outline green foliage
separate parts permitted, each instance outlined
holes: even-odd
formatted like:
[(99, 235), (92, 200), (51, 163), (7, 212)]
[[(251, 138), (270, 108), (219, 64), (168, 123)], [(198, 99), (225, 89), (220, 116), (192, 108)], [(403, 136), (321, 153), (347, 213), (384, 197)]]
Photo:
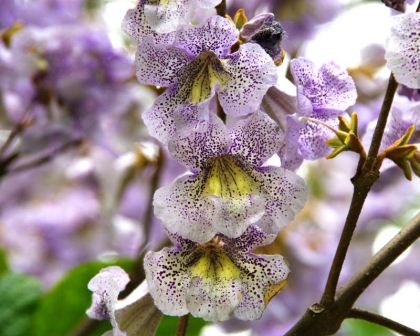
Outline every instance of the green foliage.
[(30, 334), (33, 313), (38, 307), (42, 294), (41, 286), (38, 280), (21, 274), (11, 273), (3, 273), (0, 277), (0, 336), (25, 336)]
[[(168, 316), (164, 316), (162, 319), (156, 334), (156, 336), (160, 336), (175, 335), (179, 321), (179, 317)], [(207, 322), (199, 318), (196, 318), (190, 315), (187, 328), (186, 336), (198, 336), (203, 327), (207, 325)]]
[(344, 330), (346, 336), (368, 336), (366, 335), (373, 336), (393, 336), (394, 334), (384, 327), (371, 323), (362, 320), (352, 319), (348, 319), (343, 322), (342, 330)]
[[(45, 295), (35, 316), (34, 321), (34, 328), (31, 335), (36, 336), (61, 336), (68, 335), (87, 317), (85, 313), (91, 302), (91, 293), (87, 288), (88, 281), (103, 268), (112, 265), (117, 265), (129, 270), (133, 263), (127, 261), (123, 261), (115, 263), (105, 263), (97, 261), (93, 261), (78, 266), (66, 274), (62, 280)], [(90, 335), (100, 335), (105, 331), (111, 329), (110, 322), (106, 321), (98, 324), (98, 329)]]
[(0, 249), (0, 275), (2, 275), (8, 271), (9, 269), (9, 267), (7, 259), (7, 255), (5, 250)]

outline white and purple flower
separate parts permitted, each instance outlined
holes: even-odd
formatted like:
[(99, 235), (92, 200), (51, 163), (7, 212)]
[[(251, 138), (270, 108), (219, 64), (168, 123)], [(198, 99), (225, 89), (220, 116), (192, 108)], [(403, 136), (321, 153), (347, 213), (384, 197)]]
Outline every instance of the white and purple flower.
[(248, 226), (259, 221), (258, 225), (268, 232), (276, 234), (281, 227), (291, 221), (302, 208), (306, 200), (306, 190), (304, 181), (296, 174), (283, 168), (263, 165), (280, 147), (282, 142), (282, 135), (277, 124), (262, 112), (257, 112), (228, 130), (219, 118), (211, 113), (208, 129), (203, 132), (196, 132), (187, 137), (169, 142), (169, 149), (173, 156), (188, 167), (192, 173), (179, 177), (171, 185), (165, 186), (156, 191), (154, 198), (155, 215), (162, 220), (169, 231), (198, 242), (207, 242), (218, 232), (229, 237), (239, 237)]
[(285, 136), (285, 145), (281, 151), (281, 155), (283, 166), (290, 169), (296, 169), (302, 163), (303, 159), (310, 160), (314, 160), (327, 155), (330, 149), (324, 142), (333, 137), (334, 133), (325, 126), (321, 124), (305, 119), (306, 118), (314, 119), (334, 127), (338, 125), (338, 116), (342, 115), (346, 109), (355, 103), (357, 95), (355, 85), (352, 79), (345, 70), (341, 69), (335, 63), (327, 63), (316, 69), (314, 64), (308, 60), (303, 58), (299, 58), (291, 61), (291, 69), (297, 88), (297, 114), (287, 117), (287, 124)]
[(219, 234), (211, 241), (204, 244), (198, 244), (175, 235), (171, 235), (171, 239), (176, 246), (164, 249), (158, 252), (150, 252), (146, 255), (144, 264), (148, 286), (151, 294), (157, 307), (166, 315), (180, 316), (189, 313), (195, 316), (211, 321), (224, 321), (233, 316), (243, 320), (254, 320), (260, 318), (269, 301), (283, 288), (286, 283), (289, 270), (282, 256), (257, 255), (250, 252), (254, 249), (269, 242), (266, 235), (256, 227), (252, 226), (239, 238), (231, 239)]
[(241, 45), (238, 51), (230, 54), (230, 48), (238, 39), (239, 33), (232, 21), (218, 16), (213, 16), (200, 26), (191, 26), (176, 34), (175, 42), (170, 45), (161, 43), (157, 44), (154, 38), (149, 36), (142, 39), (138, 46), (137, 59), (137, 77), (141, 83), (163, 87), (167, 87), (166, 91), (157, 98), (153, 106), (143, 114), (143, 119), (151, 135), (166, 143), (174, 137), (188, 133), (195, 129), (200, 121), (208, 119), (209, 111), (209, 100), (217, 93), (220, 104), (227, 115), (240, 116), (249, 114), (257, 110), (266, 91), (277, 82), (276, 67), (272, 59), (258, 44), (250, 43)]

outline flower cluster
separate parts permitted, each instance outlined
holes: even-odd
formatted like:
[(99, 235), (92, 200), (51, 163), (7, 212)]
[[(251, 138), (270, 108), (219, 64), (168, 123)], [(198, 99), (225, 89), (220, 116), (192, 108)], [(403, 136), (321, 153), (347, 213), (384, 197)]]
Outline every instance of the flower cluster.
[[(233, 316), (243, 320), (259, 319), (268, 303), (285, 285), (290, 270), (281, 256), (252, 254), (255, 248), (272, 242), (283, 227), (294, 219), (306, 202), (307, 192), (304, 180), (290, 169), (296, 169), (303, 159), (315, 159), (327, 154), (328, 148), (324, 143), (334, 134), (324, 125), (300, 118), (307, 117), (333, 126), (338, 124), (337, 117), (356, 101), (355, 85), (348, 74), (333, 63), (323, 65), (318, 71), (310, 61), (303, 59), (292, 60), (291, 68), (297, 86), (296, 113), (286, 118), (280, 117), (285, 123), (277, 123), (266, 112), (262, 99), (271, 100), (275, 106), (278, 101), (269, 97), (268, 90), (277, 97), (286, 97), (275, 86), (279, 79), (277, 68), (284, 56), (281, 46), (284, 30), (273, 14), (262, 14), (247, 22), (239, 22), (220, 16), (186, 12), (186, 4), (191, 1), (155, 3), (141, 0), (135, 9), (128, 10), (123, 23), (124, 30), (137, 42), (136, 71), (139, 83), (155, 86), (160, 94), (149, 109), (143, 113), (142, 118), (150, 134), (162, 143), (173, 157), (187, 168), (187, 172), (155, 192), (153, 205), (155, 216), (160, 219), (174, 245), (157, 252), (148, 252), (143, 260), (148, 289), (156, 305), (164, 314), (178, 316), (189, 314), (211, 321), (224, 321)], [(95, 298), (90, 313), (108, 301), (106, 294), (101, 299)], [(276, 153), (281, 157), (282, 167), (267, 163)], [(201, 8), (215, 6), (215, 1), (200, 1)], [(103, 285), (103, 293), (109, 293), (110, 281)], [(108, 316), (114, 316), (113, 308), (107, 307)], [(198, 23), (194, 25), (190, 23), (192, 17)], [(95, 293), (101, 292), (101, 288), (94, 288)]]

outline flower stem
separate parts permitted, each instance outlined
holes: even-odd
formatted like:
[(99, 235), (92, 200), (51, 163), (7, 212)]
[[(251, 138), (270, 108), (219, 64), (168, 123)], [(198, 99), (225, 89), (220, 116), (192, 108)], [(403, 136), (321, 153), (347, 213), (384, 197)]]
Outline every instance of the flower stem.
[(179, 319), (179, 321), (177, 329), (176, 336), (185, 336), (188, 324), (189, 314), (182, 316)]
[(380, 315), (367, 311), (355, 308), (354, 308), (349, 311), (348, 318), (360, 319), (379, 325), (383, 326), (405, 336), (420, 336), (420, 333), (413, 329)]
[(379, 150), (387, 120), (389, 115), (393, 100), (398, 84), (391, 73), (388, 85), (373, 136), (369, 151), (366, 159), (361, 157), (358, 166), (356, 174), (352, 179), (354, 189), (351, 203), (344, 226), (328, 277), (324, 292), (321, 299), (321, 305), (325, 306), (333, 302), (337, 287), (339, 278), (349, 246), (366, 198), (372, 186), (379, 177), (379, 166), (375, 164), (377, 155)]

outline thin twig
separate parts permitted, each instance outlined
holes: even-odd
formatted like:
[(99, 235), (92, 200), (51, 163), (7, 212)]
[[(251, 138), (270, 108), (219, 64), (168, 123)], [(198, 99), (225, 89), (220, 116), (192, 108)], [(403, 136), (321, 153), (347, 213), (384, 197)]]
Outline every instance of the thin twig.
[(385, 327), (405, 336), (420, 336), (420, 333), (413, 329), (406, 326), (395, 321), (380, 315), (367, 311), (355, 308), (354, 308), (349, 311), (348, 318), (360, 319)]
[(27, 127), (31, 124), (31, 120), (27, 119), (27, 113), (26, 113), (20, 122), (16, 124), (12, 131), (10, 133), (8, 137), (1, 147), (0, 150), (0, 158), (2, 158), (11, 144), (12, 144), (15, 138)]
[(324, 291), (320, 302), (323, 307), (333, 302), (337, 288), (338, 282), (348, 249), (362, 209), (367, 196), (371, 187), (379, 177), (379, 166), (375, 165), (376, 158), (382, 139), (387, 120), (389, 115), (393, 100), (398, 84), (395, 80), (394, 76), (391, 74), (381, 109), (375, 129), (367, 158), (360, 158), (356, 175), (351, 179), (354, 185), (354, 189), (351, 203), (338, 246), (337, 247)]
[(188, 324), (189, 314), (182, 316), (179, 319), (179, 321), (177, 329), (176, 336), (185, 336)]
[(302, 317), (284, 336), (299, 336), (303, 335), (320, 336), (331, 335), (337, 332), (342, 322), (348, 315), (351, 308), (359, 297), (374, 280), (384, 271), (408, 248), (420, 237), (420, 213), (403, 227), (399, 233), (390, 241), (362, 267), (352, 279), (346, 283), (338, 293), (335, 301), (326, 307), (315, 305), (308, 309)]
[(31, 161), (17, 166), (8, 171), (7, 170), (7, 174), (15, 174), (30, 169), (35, 168), (51, 161), (56, 158), (56, 156), (67, 150), (72, 149), (79, 146), (83, 143), (83, 139), (74, 139), (65, 143), (54, 149), (50, 152)]

